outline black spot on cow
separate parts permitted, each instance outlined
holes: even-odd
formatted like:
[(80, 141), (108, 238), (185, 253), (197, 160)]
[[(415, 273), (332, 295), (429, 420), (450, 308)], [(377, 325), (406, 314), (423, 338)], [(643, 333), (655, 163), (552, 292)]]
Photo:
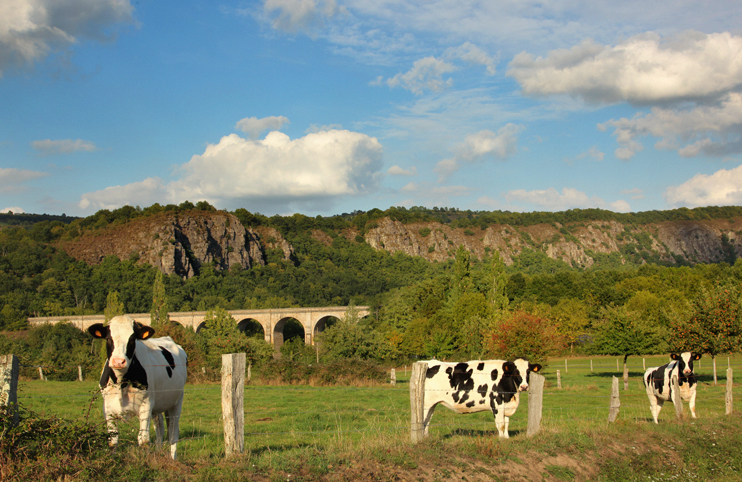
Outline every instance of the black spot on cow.
[(480, 371), (482, 371), (483, 370), (485, 365), (484, 362), (480, 362), (477, 366), (477, 370)]
[(488, 390), (488, 385), (486, 384), (482, 385), (480, 385), (477, 389), (477, 391), (480, 395), (481, 397), (485, 397)]
[(109, 384), (109, 379), (114, 385), (118, 382), (117, 378), (115, 374), (108, 364), (108, 361), (107, 361), (99, 381), (100, 387), (103, 388)]
[(497, 380), (499, 373), (497, 369), (493, 369), (491, 373), (491, 380), (493, 381)]
[(426, 378), (430, 379), (431, 378), (435, 376), (439, 371), (441, 367), (440, 365), (436, 365), (436, 366), (428, 368), (426, 372)]
[(166, 361), (169, 366), (165, 367), (169, 377), (172, 378), (172, 374), (175, 367), (174, 358), (170, 352), (166, 349), (162, 347), (160, 349)]
[(473, 369), (469, 369), (469, 365), (466, 363), (457, 363), (451, 371), (451, 367), (447, 368), (445, 372), (449, 375), (450, 387), (458, 391), (469, 391), (474, 389), (474, 381), (472, 378)]
[(471, 401), (466, 404), (466, 407), (470, 408), (474, 407), (476, 403), (475, 401)]
[(653, 385), (654, 389), (660, 394), (662, 394), (664, 386), (664, 377), (666, 369), (669, 365), (665, 365), (652, 372), (650, 376), (650, 381)]

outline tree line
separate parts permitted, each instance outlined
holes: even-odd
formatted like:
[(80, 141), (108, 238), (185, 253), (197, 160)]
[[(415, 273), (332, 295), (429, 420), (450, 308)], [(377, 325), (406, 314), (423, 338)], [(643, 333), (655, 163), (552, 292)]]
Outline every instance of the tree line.
[[(483, 260), (473, 259), (462, 246), (449, 262), (431, 263), (424, 259), (374, 250), (361, 239), (349, 240), (337, 233), (352, 223), (366, 227), (382, 212), (356, 213), (353, 217), (311, 218), (300, 215), (269, 218), (238, 209), (234, 214), (246, 225), (261, 223), (277, 228), (295, 248), (295, 259), (287, 260), (269, 253), (266, 265), (246, 270), (235, 268), (221, 272), (208, 265), (191, 279), (163, 275), (156, 269), (129, 259), (107, 258), (92, 267), (55, 248), (54, 241), (70, 235), (70, 230), (93, 229), (167, 209), (214, 209), (206, 203), (152, 207), (143, 209), (128, 207), (65, 224), (45, 221), (28, 228), (11, 227), (0, 230), (0, 331), (26, 330), (28, 316), (55, 316), (103, 313), (114, 299), (122, 312), (150, 312), (157, 303), (171, 311), (210, 311), (214, 326), (200, 335), (178, 331), (178, 327), (159, 317), (160, 331), (171, 332), (198, 353), (204, 367), (238, 342), (254, 356), (256, 365), (269, 359), (273, 348), (261, 343), (262, 333), (226, 332), (209, 340), (209, 336), (227, 330), (226, 310), (337, 305), (371, 305), (373, 314), (359, 321), (350, 314), (326, 332), (322, 351), (304, 345), (300, 326), (288, 331), (283, 359), (305, 362), (349, 358), (389, 363), (417, 358), (466, 359), (528, 355), (536, 361), (567, 354), (598, 354), (627, 356), (693, 349), (714, 356), (738, 349), (740, 332), (739, 285), (742, 280), (742, 262), (676, 267), (663, 266), (636, 259), (637, 264), (611, 265), (611, 269), (576, 269), (536, 251), (525, 251), (507, 267), (495, 251)], [(72, 365), (97, 352), (85, 335), (60, 326), (34, 329), (25, 339), (28, 364), (44, 364), (52, 353), (68, 353)], [(672, 216), (733, 215), (735, 210), (674, 210)], [(398, 215), (425, 216), (456, 211), (389, 208)], [(328, 246), (310, 236), (315, 228), (329, 233), (332, 243)], [(0, 335), (0, 349), (19, 340)], [(564, 217), (580, 213), (556, 213)]]

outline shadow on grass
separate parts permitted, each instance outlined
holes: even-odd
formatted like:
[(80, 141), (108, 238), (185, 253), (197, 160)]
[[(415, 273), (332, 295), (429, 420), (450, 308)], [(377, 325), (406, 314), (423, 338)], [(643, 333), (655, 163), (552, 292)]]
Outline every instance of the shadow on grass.
[[(623, 376), (623, 373), (609, 372), (597, 372), (586, 375), (587, 378), (609, 378), (616, 377), (622, 380)], [(713, 374), (696, 374), (697, 381), (700, 383), (713, 383)], [(630, 379), (643, 379), (644, 372), (630, 371), (628, 374)], [(719, 376), (717, 373), (717, 379), (719, 384), (726, 383), (726, 376)]]
[(258, 456), (267, 453), (280, 453), (298, 449), (302, 449), (316, 446), (316, 444), (302, 443), (298, 443), (296, 444), (272, 445), (267, 445), (262, 447), (252, 448), (248, 451), (251, 453)]
[[(442, 439), (449, 439), (455, 436), (479, 437), (486, 436), (490, 436), (495, 438), (499, 438), (499, 434), (496, 429), (490, 430), (459, 429), (455, 429), (450, 433), (443, 436)], [(514, 430), (510, 429), (509, 432), (509, 437), (515, 437), (521, 434), (525, 434), (525, 430)]]

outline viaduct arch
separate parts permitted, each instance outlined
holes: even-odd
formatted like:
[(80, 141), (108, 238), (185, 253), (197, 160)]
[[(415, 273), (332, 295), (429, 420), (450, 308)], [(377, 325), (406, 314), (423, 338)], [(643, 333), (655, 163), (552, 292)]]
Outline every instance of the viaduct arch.
[[(245, 331), (246, 327), (261, 325), (266, 342), (272, 343), (277, 350), (284, 342), (283, 331), (288, 320), (294, 319), (300, 323), (304, 330), (304, 340), (307, 345), (313, 345), (315, 336), (326, 328), (328, 323), (332, 320), (339, 320), (345, 316), (350, 307), (343, 306), (339, 307), (309, 308), (290, 308), (247, 310), (227, 310), (241, 331)], [(106, 320), (103, 314), (97, 315), (64, 316), (50, 317), (36, 317), (28, 318), (29, 324), (34, 325), (49, 323), (53, 324), (64, 321), (71, 323), (83, 330), (96, 323), (102, 323)], [(194, 311), (190, 312), (169, 312), (170, 320), (176, 322), (197, 332), (205, 324), (206, 311)], [(127, 314), (142, 324), (149, 324), (151, 319), (149, 313)], [(370, 311), (368, 306), (355, 306), (354, 310), (360, 318), (368, 316)]]

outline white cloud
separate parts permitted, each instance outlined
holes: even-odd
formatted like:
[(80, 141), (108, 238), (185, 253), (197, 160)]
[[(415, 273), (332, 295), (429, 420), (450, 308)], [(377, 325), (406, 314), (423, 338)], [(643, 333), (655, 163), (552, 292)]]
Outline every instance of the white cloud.
[(632, 188), (634, 189), (625, 189), (620, 191), (620, 194), (629, 195), (631, 196), (631, 199), (635, 200), (639, 200), (644, 198), (644, 194), (642, 190), (637, 188)]
[(451, 59), (460, 59), (475, 65), (482, 65), (486, 67), (486, 71), (488, 75), (493, 75), (496, 73), (495, 60), (491, 57), (482, 49), (469, 42), (466, 42), (458, 47), (449, 48), (445, 51), (443, 57)]
[(302, 31), (309, 33), (315, 28), (323, 25), (325, 19), (333, 16), (338, 12), (338, 8), (334, 0), (317, 1), (313, 0), (266, 0), (264, 4), (264, 13), (270, 17), (273, 28), (291, 33)]
[(545, 190), (539, 190), (527, 191), (522, 189), (518, 190), (512, 190), (504, 194), (505, 199), (510, 203), (515, 202), (523, 202), (537, 206), (542, 209), (550, 211), (562, 211), (577, 208), (592, 208), (597, 207), (610, 209), (614, 211), (626, 212), (631, 210), (629, 204), (622, 200), (609, 203), (598, 197), (590, 197), (585, 193), (572, 188), (563, 188), (560, 194), (555, 188), (549, 188)]
[(387, 174), (398, 176), (413, 176), (417, 174), (417, 169), (414, 165), (409, 169), (404, 169), (397, 165), (394, 165), (387, 170)]
[(467, 163), (471, 164), (485, 158), (503, 160), (512, 156), (517, 150), (518, 134), (523, 130), (523, 126), (509, 123), (495, 132), (484, 130), (467, 136), (462, 144), (456, 148), (454, 158), (446, 159), (439, 162), (433, 170), (439, 174), (441, 181), (457, 171), (462, 163)]
[(733, 35), (728, 32), (708, 34), (688, 31), (680, 35), (664, 39), (652, 32), (635, 36), (613, 47), (600, 45), (588, 39), (570, 49), (553, 50), (544, 58), (523, 52), (515, 56), (509, 65), (508, 74), (519, 82), (525, 95), (540, 96), (566, 94), (579, 97), (590, 103), (606, 104), (620, 102), (639, 104), (703, 100), (723, 96), (742, 85), (742, 37)]
[(235, 127), (248, 135), (250, 139), (255, 139), (259, 138), (260, 134), (266, 130), (280, 130), (284, 124), (288, 124), (290, 123), (289, 119), (283, 116), (271, 116), (259, 119), (255, 117), (244, 118), (237, 122)]
[(133, 22), (133, 7), (128, 0), (3, 0), (0, 4), (0, 77), (8, 67), (22, 66), (42, 60), (52, 53), (66, 49), (75, 44), (82, 38), (104, 41), (111, 38), (111, 28), (119, 25)]
[(593, 146), (587, 151), (578, 155), (577, 158), (579, 160), (587, 158), (597, 161), (603, 161), (605, 154), (598, 149), (597, 146)]
[(666, 202), (673, 207), (683, 206), (688, 207), (734, 205), (742, 204), (742, 165), (729, 170), (722, 169), (710, 175), (698, 174), (681, 185), (669, 187), (666, 191), (664, 197)]
[(440, 92), (453, 85), (453, 80), (450, 78), (444, 80), (443, 75), (457, 70), (454, 65), (431, 56), (429, 56), (415, 61), (412, 68), (404, 74), (400, 73), (384, 81), (382, 76), (378, 78), (370, 85), (378, 85), (387, 84), (390, 88), (401, 87), (412, 92), (414, 95), (421, 95), (425, 89), (435, 92)]
[(11, 193), (16, 193), (24, 191), (26, 188), (23, 184), (32, 180), (48, 176), (50, 174), (41, 172), (28, 170), (24, 170), (13, 168), (0, 168), (0, 193), (4, 194)]
[(622, 118), (597, 125), (600, 130), (606, 130), (609, 126), (615, 128), (613, 134), (620, 146), (615, 153), (619, 159), (628, 160), (644, 148), (637, 139), (648, 135), (661, 139), (655, 144), (655, 148), (675, 150), (683, 157), (692, 157), (702, 155), (722, 157), (742, 152), (742, 93), (730, 93), (718, 103), (686, 109), (653, 108), (649, 114), (639, 113), (630, 119)]
[(54, 140), (47, 139), (43, 140), (33, 141), (31, 144), (34, 149), (45, 155), (64, 154), (83, 151), (86, 152), (91, 152), (96, 150), (96, 147), (94, 143), (90, 141), (80, 139), (74, 140), (70, 139)]
[(5, 207), (7, 208), (0, 209), (0, 213), (6, 214), (10, 212), (14, 213), (15, 214), (22, 214), (26, 211), (19, 207)]
[(310, 134), (294, 140), (282, 133), (273, 130), (262, 140), (249, 140), (234, 134), (223, 137), (219, 143), (207, 146), (203, 154), (195, 155), (179, 169), (181, 178), (165, 185), (157, 178), (122, 186), (116, 186), (83, 195), (79, 206), (84, 209), (118, 206), (135, 201), (139, 204), (156, 202), (179, 203), (187, 199), (193, 201), (206, 200), (217, 206), (234, 205), (247, 202), (260, 202), (284, 209), (293, 202), (324, 202), (343, 196), (353, 196), (368, 193), (377, 189), (382, 163), (382, 147), (378, 140), (360, 133), (343, 130), (330, 130)]

